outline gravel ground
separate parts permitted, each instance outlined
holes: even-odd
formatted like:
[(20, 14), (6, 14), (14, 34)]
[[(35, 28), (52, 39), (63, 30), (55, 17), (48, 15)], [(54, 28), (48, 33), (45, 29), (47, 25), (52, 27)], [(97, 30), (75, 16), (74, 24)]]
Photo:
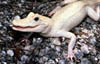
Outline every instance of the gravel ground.
[[(100, 22), (96, 22), (91, 19), (87, 17), (85, 18), (81, 24), (74, 28), (73, 28), (71, 32), (75, 33), (75, 34), (77, 37), (77, 41), (76, 45), (74, 49), (77, 60), (71, 62), (66, 58), (65, 54), (67, 51), (67, 45), (65, 42), (63, 43), (59, 46), (51, 43), (51, 38), (46, 38), (42, 36), (37, 33), (31, 33), (33, 35), (30, 36), (30, 35), (30, 33), (26, 33), (21, 32), (12, 30), (11, 26), (10, 28), (11, 23), (15, 16), (21, 16), (21, 18), (22, 18), (26, 17), (28, 13), (33, 11), (36, 13), (38, 13), (45, 16), (48, 16), (48, 13), (56, 7), (61, 1), (62, 0), (0, 0), (0, 64), (100, 64), (100, 51), (99, 53), (100, 45)], [(27, 36), (29, 36), (30, 37), (27, 38)], [(69, 40), (70, 39), (66, 40), (69, 41)]]

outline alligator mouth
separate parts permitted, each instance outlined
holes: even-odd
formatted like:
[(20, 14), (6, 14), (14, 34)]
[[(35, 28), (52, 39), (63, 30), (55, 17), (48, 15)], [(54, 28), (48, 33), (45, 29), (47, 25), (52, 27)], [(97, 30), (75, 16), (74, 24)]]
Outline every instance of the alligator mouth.
[(31, 26), (22, 26), (24, 27), (21, 26), (13, 25), (14, 28), (23, 28), (21, 29), (28, 28), (34, 28), (38, 26), (39, 25)]

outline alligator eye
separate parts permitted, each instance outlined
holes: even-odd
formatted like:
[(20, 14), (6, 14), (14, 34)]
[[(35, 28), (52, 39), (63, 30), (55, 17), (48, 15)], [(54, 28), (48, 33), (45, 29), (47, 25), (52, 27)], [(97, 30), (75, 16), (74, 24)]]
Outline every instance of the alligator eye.
[(39, 17), (35, 17), (34, 20), (37, 21), (39, 20)]

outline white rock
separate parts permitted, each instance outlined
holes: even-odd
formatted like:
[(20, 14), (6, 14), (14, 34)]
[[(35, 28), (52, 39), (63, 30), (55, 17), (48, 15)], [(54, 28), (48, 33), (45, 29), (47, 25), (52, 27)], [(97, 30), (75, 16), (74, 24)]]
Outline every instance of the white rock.
[(7, 54), (11, 56), (14, 56), (14, 54), (13, 50), (7, 50)]

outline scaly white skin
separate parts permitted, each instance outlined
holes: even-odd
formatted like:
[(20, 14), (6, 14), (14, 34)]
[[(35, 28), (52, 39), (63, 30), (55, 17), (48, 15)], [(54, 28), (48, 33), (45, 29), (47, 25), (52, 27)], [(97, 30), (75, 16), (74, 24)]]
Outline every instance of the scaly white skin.
[[(53, 31), (51, 32), (56, 32), (56, 36), (61, 37), (70, 38), (71, 39), (68, 46), (68, 58), (70, 58), (72, 60), (73, 57), (75, 57), (72, 50), (73, 50), (74, 44), (75, 46), (76, 37), (73, 33), (69, 32), (69, 30), (79, 24), (82, 20), (82, 18), (83, 20), (85, 16), (88, 15), (89, 16), (96, 21), (98, 21), (100, 17), (99, 14), (100, 14), (100, 10), (99, 5), (96, 9), (96, 13), (94, 10), (95, 9), (93, 9), (89, 6), (87, 6), (85, 7), (86, 4), (80, 1), (75, 3), (74, 3), (66, 6), (61, 9), (55, 13), (52, 17), (52, 19), (56, 21), (54, 27), (53, 26)], [(75, 10), (76, 9), (78, 10)], [(61, 13), (62, 12), (64, 13)]]
[[(37, 14), (32, 13), (32, 12), (24, 19), (17, 19), (16, 21), (16, 19), (11, 23), (14, 25), (13, 28), (15, 30), (26, 32), (41, 32), (41, 35), (48, 37), (55, 37), (56, 40), (57, 40), (56, 38), (61, 37), (70, 38), (70, 41), (68, 45), (68, 58), (72, 60), (74, 56), (74, 58), (75, 58), (74, 54), (73, 49), (75, 45), (76, 40), (76, 36), (71, 32), (69, 32), (72, 28), (78, 25), (86, 16), (87, 15), (89, 16), (96, 21), (98, 21), (100, 17), (99, 14), (100, 14), (100, 10), (99, 6), (97, 6), (96, 11), (90, 6), (85, 3), (86, 2), (81, 1), (77, 1), (77, 2), (72, 3), (68, 5), (67, 5), (56, 12), (52, 17), (53, 18), (50, 18)], [(38, 17), (38, 20), (36, 20), (36, 17)]]

